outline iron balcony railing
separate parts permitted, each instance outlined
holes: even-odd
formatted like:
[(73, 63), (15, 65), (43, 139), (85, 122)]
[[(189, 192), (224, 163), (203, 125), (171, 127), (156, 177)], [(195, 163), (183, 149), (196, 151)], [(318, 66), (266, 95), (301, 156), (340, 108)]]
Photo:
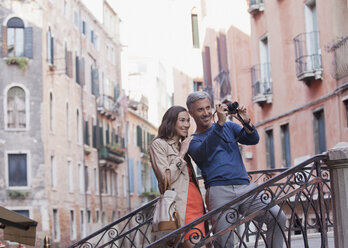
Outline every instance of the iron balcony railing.
[(249, 13), (254, 14), (259, 11), (263, 11), (264, 7), (264, 0), (248, 0), (248, 7), (249, 5), (248, 11)]
[(316, 79), (321, 79), (322, 73), (321, 52), (319, 44), (319, 31), (314, 31), (312, 32), (308, 32), (297, 35), (294, 39), (295, 52), (296, 72), (298, 79), (301, 80), (312, 77)]
[(251, 68), (252, 84), (253, 99), (254, 99), (258, 97), (272, 94), (272, 86), (271, 71), (271, 67), (270, 63), (265, 63), (263, 64), (255, 65)]
[[(214, 244), (219, 236), (228, 234), (230, 237), (234, 236), (235, 243), (240, 247), (256, 247), (265, 243), (265, 227), (255, 222), (255, 218), (268, 212), (273, 206), (278, 205), (286, 215), (288, 221), (282, 232), (286, 247), (296, 247), (295, 242), (300, 242), (306, 247), (311, 247), (311, 233), (316, 234), (322, 247), (327, 247), (328, 239), (328, 230), (333, 226), (332, 219), (330, 179), (328, 169), (322, 162), (326, 160), (326, 154), (315, 156), (290, 169), (275, 169), (249, 172), (250, 182), (256, 182), (259, 186), (219, 208), (212, 210), (198, 219), (167, 235), (155, 241), (156, 237), (151, 234), (151, 225), (154, 208), (157, 198), (138, 209), (74, 244), (70, 247), (160, 247), (166, 246), (167, 242), (177, 236), (182, 240), (185, 234), (199, 223), (206, 221), (210, 222), (212, 217), (228, 216), (230, 226), (224, 231), (217, 233), (212, 233), (212, 225), (204, 238), (198, 231), (190, 236), (191, 241), (198, 247), (205, 245)], [(244, 216), (240, 214), (238, 209), (234, 208), (235, 204), (248, 198), (259, 196), (267, 205), (262, 209)]]
[(336, 68), (336, 79), (341, 79), (347, 76), (348, 76), (348, 63), (347, 59), (348, 55), (348, 36), (340, 38), (331, 46), (330, 51), (331, 51), (335, 53)]
[(114, 99), (113, 97), (106, 95), (99, 95), (97, 99), (97, 105), (98, 111), (102, 114), (110, 115), (112, 114), (116, 114), (118, 113), (118, 109)]

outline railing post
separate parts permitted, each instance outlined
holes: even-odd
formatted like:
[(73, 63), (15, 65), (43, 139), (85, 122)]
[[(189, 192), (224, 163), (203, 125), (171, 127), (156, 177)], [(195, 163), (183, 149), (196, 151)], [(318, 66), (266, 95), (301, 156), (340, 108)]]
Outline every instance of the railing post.
[(328, 157), (327, 164), (329, 168), (330, 172), (333, 205), (334, 223), (335, 248), (344, 248), (348, 247), (348, 184), (348, 142), (340, 142), (333, 148), (328, 151)]

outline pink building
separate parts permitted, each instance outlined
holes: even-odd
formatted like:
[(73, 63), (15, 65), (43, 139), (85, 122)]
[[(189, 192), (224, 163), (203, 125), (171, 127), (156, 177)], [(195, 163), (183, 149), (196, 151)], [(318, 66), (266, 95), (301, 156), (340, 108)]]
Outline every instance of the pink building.
[(348, 140), (347, 116), (348, 104), (347, 77), (348, 73), (347, 66), (347, 48), (346, 38), (337, 38), (347, 36), (347, 29), (345, 23), (348, 14), (347, 1), (343, 0), (332, 1), (322, 0), (303, 1), (305, 0), (290, 1), (250, 0), (248, 10), (251, 17), (251, 45), (250, 49), (251, 59), (251, 83), (246, 83), (250, 86), (242, 89), (252, 91), (252, 100), (254, 107), (254, 122), (262, 139), (257, 147), (257, 169), (288, 167), (298, 163), (310, 156), (326, 151), (339, 142)]

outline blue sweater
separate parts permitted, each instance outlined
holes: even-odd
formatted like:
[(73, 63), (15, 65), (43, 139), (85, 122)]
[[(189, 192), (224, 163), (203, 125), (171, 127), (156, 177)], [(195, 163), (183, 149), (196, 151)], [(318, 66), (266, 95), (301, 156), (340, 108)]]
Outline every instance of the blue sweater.
[(225, 122), (224, 127), (214, 123), (209, 129), (203, 133), (199, 134), (193, 134), (194, 137), (191, 142), (189, 148), (189, 153), (202, 172), (206, 188), (212, 186), (249, 184), (249, 178), (242, 159), (236, 139), (240, 133), (241, 134), (238, 142), (245, 145), (254, 145), (258, 143), (259, 137), (257, 130), (254, 127), (254, 133), (248, 134), (243, 130), (241, 133), (242, 127), (234, 122)]

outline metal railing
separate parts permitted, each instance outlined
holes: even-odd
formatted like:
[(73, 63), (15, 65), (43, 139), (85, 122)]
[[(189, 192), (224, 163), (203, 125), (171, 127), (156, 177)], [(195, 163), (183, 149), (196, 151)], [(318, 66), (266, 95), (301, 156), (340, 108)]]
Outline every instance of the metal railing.
[(321, 76), (322, 66), (321, 60), (321, 56), (319, 44), (319, 31), (315, 31), (309, 32), (299, 34), (294, 38), (295, 54), (296, 69), (297, 77), (301, 79), (307, 77), (316, 77)]
[[(198, 247), (214, 245), (217, 246), (217, 240), (223, 236), (227, 236), (226, 242), (217, 247), (231, 247), (228, 242), (234, 238), (235, 247), (271, 247), (266, 241), (266, 231), (264, 223), (257, 222), (256, 219), (261, 216), (270, 215), (273, 219), (274, 225), (281, 226), (278, 220), (280, 213), (275, 214), (270, 211), (276, 204), (285, 213), (287, 220), (286, 225), (281, 227), (281, 235), (284, 240), (284, 247), (295, 247), (292, 244), (294, 235), (296, 234), (296, 240), (300, 240), (304, 247), (311, 247), (309, 233), (317, 233), (320, 237), (321, 247), (327, 247), (328, 241), (327, 231), (329, 227), (333, 226), (332, 220), (331, 201), (331, 192), (329, 180), (329, 173), (326, 166), (322, 166), (322, 161), (326, 159), (326, 155), (319, 155), (313, 157), (294, 167), (284, 171), (280, 170), (273, 170), (249, 173), (252, 179), (255, 177), (258, 182), (266, 180), (252, 190), (220, 207), (211, 211), (194, 221), (156, 241), (146, 248), (161, 247), (174, 238), (176, 238), (182, 241), (185, 235), (198, 224), (205, 221), (209, 222), (213, 218), (220, 219), (224, 217), (230, 226), (226, 229), (213, 234), (214, 226), (210, 225), (209, 231), (204, 238), (197, 229), (190, 237), (190, 241)], [(260, 197), (265, 206), (256, 211), (243, 215), (237, 206), (239, 202), (249, 200), (253, 201), (256, 197)], [(174, 246), (179, 248), (179, 242)]]
[[(320, 237), (321, 247), (327, 247), (328, 240), (327, 236), (328, 228), (332, 227), (331, 193), (329, 173), (326, 166), (322, 162), (326, 159), (326, 155), (317, 155), (289, 169), (277, 169), (248, 172), (251, 182), (257, 183), (256, 188), (216, 209), (212, 210), (194, 221), (166, 235), (155, 241), (151, 231), (151, 225), (154, 208), (157, 198), (138, 209), (74, 244), (70, 247), (137, 247), (166, 247), (168, 242), (176, 238), (182, 241), (186, 233), (193, 229), (197, 231), (190, 235), (190, 240), (197, 247), (216, 245), (216, 240), (223, 235), (228, 237), (227, 240), (233, 238), (236, 247), (256, 247), (260, 246), (269, 247), (266, 243), (266, 230), (264, 225), (254, 220), (259, 216), (266, 215), (272, 207), (278, 205), (287, 217), (286, 225), (282, 227), (282, 231), (285, 247), (294, 247), (292, 244), (294, 236), (303, 243), (304, 247), (310, 247), (310, 233), (317, 233)], [(239, 202), (247, 199), (252, 200), (259, 197), (264, 204), (264, 207), (248, 214), (242, 214), (236, 206)], [(217, 233), (213, 233), (214, 226), (210, 225), (212, 218), (225, 218), (229, 224), (228, 228)], [(204, 221), (210, 223), (208, 233), (204, 236), (193, 227)], [(272, 215), (277, 226), (277, 216)], [(226, 244), (221, 247), (230, 247)], [(174, 246), (179, 248), (179, 243)]]
[(263, 63), (265, 64), (254, 65), (251, 69), (252, 83), (252, 87), (253, 97), (255, 97), (259, 95), (272, 94), (272, 88), (271, 71), (271, 67), (270, 63)]

